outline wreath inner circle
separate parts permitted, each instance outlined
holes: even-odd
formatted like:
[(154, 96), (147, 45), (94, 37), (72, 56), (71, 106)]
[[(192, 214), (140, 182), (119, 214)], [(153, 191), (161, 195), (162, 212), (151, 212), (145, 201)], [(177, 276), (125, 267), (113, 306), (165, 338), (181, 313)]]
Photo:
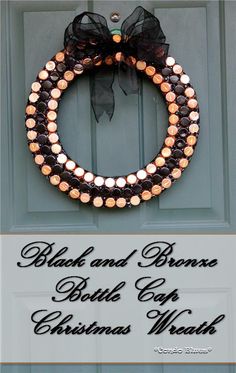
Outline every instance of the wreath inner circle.
[[(175, 181), (179, 179), (191, 160), (197, 142), (199, 130), (199, 108), (195, 90), (190, 83), (190, 78), (171, 55), (166, 58), (165, 65), (160, 69), (144, 60), (137, 59), (133, 56), (126, 57), (120, 52), (107, 56), (103, 59), (98, 56), (94, 58), (87, 56), (81, 61), (71, 64), (66, 49), (57, 53), (44, 67), (38, 74), (37, 79), (33, 82), (26, 109), (26, 125), (28, 144), (30, 150), (33, 155), (35, 163), (39, 166), (41, 173), (47, 177), (50, 183), (72, 198), (97, 207), (120, 208), (134, 206), (161, 194), (164, 190), (169, 189)], [(127, 175), (113, 177), (98, 175), (76, 163), (65, 151), (59, 137), (57, 129), (57, 116), (60, 100), (65, 91), (75, 79), (89, 70), (120, 63), (124, 62), (149, 78), (160, 90), (166, 103), (169, 116), (167, 132), (163, 145), (153, 160), (142, 168)], [(119, 43), (120, 35), (113, 35), (114, 43)]]

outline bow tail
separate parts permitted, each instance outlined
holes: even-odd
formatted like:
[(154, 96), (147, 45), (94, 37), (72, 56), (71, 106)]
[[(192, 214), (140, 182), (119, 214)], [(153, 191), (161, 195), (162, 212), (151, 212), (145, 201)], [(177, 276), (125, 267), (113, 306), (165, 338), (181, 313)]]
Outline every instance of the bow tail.
[(114, 99), (114, 93), (112, 87), (114, 79), (114, 69), (109, 69), (106, 67), (104, 68), (99, 68), (94, 74), (93, 78), (91, 98), (91, 102), (95, 117), (97, 122), (99, 122), (99, 118), (103, 115), (104, 111), (108, 116), (111, 121), (114, 111), (115, 102)]
[(119, 63), (118, 68), (118, 75), (119, 85), (123, 91), (126, 95), (132, 94), (136, 94), (137, 93), (139, 89), (138, 78), (137, 73), (134, 67), (129, 65), (122, 61), (122, 62)]

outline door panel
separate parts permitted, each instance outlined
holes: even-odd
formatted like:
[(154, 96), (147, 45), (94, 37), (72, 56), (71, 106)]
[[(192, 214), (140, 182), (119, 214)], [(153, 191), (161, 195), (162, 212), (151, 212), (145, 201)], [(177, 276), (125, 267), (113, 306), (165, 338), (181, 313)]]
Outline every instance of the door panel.
[(216, 365), (212, 364), (202, 365), (195, 365), (185, 364), (183, 369), (183, 365), (167, 365), (163, 366), (159, 365), (112, 365), (110, 364), (101, 366), (101, 365), (96, 366), (92, 365), (61, 365), (57, 364), (53, 365), (28, 365), (25, 364), (21, 365), (14, 366), (10, 365), (6, 365), (2, 366), (2, 373), (41, 373), (43, 370), (43, 373), (121, 373), (175, 373), (234, 373), (236, 368), (232, 365)]
[[(9, 232), (110, 232), (124, 233), (138, 232), (142, 233), (207, 232), (235, 232), (236, 220), (235, 187), (235, 145), (236, 129), (235, 92), (236, 80), (234, 64), (236, 60), (236, 3), (232, 1), (139, 1), (19, 1), (1, 1), (2, 13), (2, 48), (3, 52), (2, 75), (2, 87), (4, 94), (2, 98), (2, 152), (3, 156), (2, 179), (2, 232)], [(24, 128), (24, 108), (31, 83), (40, 69), (50, 57), (62, 47), (64, 29), (76, 14), (88, 9), (106, 15), (111, 29), (118, 26), (109, 22), (109, 15), (114, 10), (118, 10), (123, 20), (139, 4), (159, 17), (170, 46), (170, 52), (184, 67), (191, 77), (199, 97), (201, 113), (201, 135), (197, 150), (190, 167), (179, 182), (158, 200), (152, 200), (140, 207), (125, 211), (96, 210), (71, 201), (49, 185), (34, 165), (27, 149)], [(166, 131), (167, 114), (161, 96), (149, 82), (142, 81), (139, 95), (124, 96), (116, 81), (114, 87), (116, 104), (114, 116), (110, 124), (104, 116), (101, 124), (96, 124), (90, 105), (90, 80), (83, 76), (66, 94), (62, 101), (59, 116), (59, 130), (65, 146), (73, 157), (87, 167), (104, 174), (125, 173), (142, 166), (152, 158), (162, 143)], [(7, 366), (2, 366), (2, 373), (38, 373), (42, 371), (47, 373), (117, 373), (121, 371), (125, 373), (176, 373), (180, 372), (217, 373), (234, 373), (235, 367), (227, 365), (185, 366), (134, 365), (116, 366), (111, 365), (59, 366)]]
[[(4, 168), (3, 201), (6, 213), (3, 220), (3, 232), (63, 231), (68, 232), (163, 232), (235, 232), (235, 202), (232, 198), (235, 177), (228, 169), (235, 157), (233, 150), (233, 121), (235, 109), (231, 92), (234, 88), (230, 71), (230, 61), (235, 53), (235, 25), (227, 22), (235, 15), (235, 2), (199, 1), (157, 1), (140, 2), (128, 1), (57, 1), (14, 1), (2, 2), (3, 30), (3, 44), (6, 50), (3, 76), (7, 94), (3, 103), (3, 150)], [(190, 166), (177, 184), (159, 198), (127, 211), (110, 211), (93, 208), (71, 201), (49, 185), (36, 168), (27, 149), (24, 128), (24, 107), (31, 83), (46, 61), (62, 47), (64, 29), (77, 13), (87, 9), (105, 14), (111, 29), (119, 27), (122, 20), (133, 10), (136, 5), (142, 5), (159, 17), (170, 46), (170, 53), (183, 65), (198, 93), (201, 112), (201, 133), (198, 147)], [(88, 77), (82, 77), (73, 85), (62, 100), (59, 116), (59, 130), (65, 147), (73, 157), (86, 167), (103, 174), (123, 174), (134, 170), (148, 162), (157, 152), (164, 138), (167, 122), (167, 112), (160, 94), (152, 84), (145, 80), (140, 82), (140, 94), (124, 96), (116, 81), (114, 86), (116, 103), (114, 116), (111, 122), (104, 116), (98, 125), (95, 120), (90, 103), (90, 82)], [(119, 24), (112, 24), (108, 16), (114, 9), (121, 13), (121, 20)]]

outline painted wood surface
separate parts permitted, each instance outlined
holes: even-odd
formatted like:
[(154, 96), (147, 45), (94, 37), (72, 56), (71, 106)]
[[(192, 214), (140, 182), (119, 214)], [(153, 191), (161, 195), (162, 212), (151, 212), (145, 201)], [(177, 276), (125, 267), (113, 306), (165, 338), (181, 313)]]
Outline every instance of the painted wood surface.
[[(200, 232), (235, 232), (235, 173), (233, 164), (235, 160), (234, 143), (234, 127), (235, 109), (233, 94), (235, 77), (233, 72), (235, 29), (233, 19), (235, 12), (235, 2), (199, 1), (157, 1), (138, 2), (113, 1), (17, 1), (2, 2), (2, 37), (4, 51), (3, 76), (2, 86), (4, 90), (2, 120), (3, 182), (2, 197), (4, 214), (2, 222), (4, 232), (35, 232), (39, 231), (62, 232), (138, 232), (142, 233), (157, 232)], [(199, 96), (201, 115), (201, 133), (198, 148), (189, 168), (178, 182), (162, 196), (139, 207), (124, 211), (91, 208), (72, 201), (49, 185), (33, 163), (26, 145), (24, 125), (24, 108), (31, 83), (45, 62), (62, 47), (64, 29), (77, 13), (87, 9), (105, 14), (111, 28), (120, 26), (109, 21), (109, 15), (113, 9), (121, 12), (121, 22), (139, 3), (159, 17), (170, 46), (170, 52), (183, 66), (190, 76)], [(90, 103), (90, 78), (83, 77), (64, 95), (59, 114), (59, 131), (68, 152), (84, 166), (104, 174), (127, 173), (143, 165), (155, 155), (163, 140), (167, 124), (167, 112), (157, 88), (147, 81), (142, 81), (140, 94), (126, 97), (115, 82), (116, 109), (111, 124), (105, 116), (100, 124), (96, 124)]]
[[(147, 233), (173, 233), (177, 232), (190, 233), (235, 233), (236, 221), (235, 182), (235, 166), (236, 156), (235, 147), (236, 129), (235, 122), (236, 114), (235, 95), (236, 77), (235, 72), (236, 50), (236, 3), (232, 1), (142, 1), (20, 1), (2, 1), (2, 49), (3, 53), (2, 74), (2, 156), (3, 163), (2, 174), (2, 229), (3, 233), (20, 232), (36, 232)], [(108, 18), (113, 9), (119, 11), (123, 20), (135, 7), (140, 4), (159, 17), (170, 46), (170, 53), (180, 62), (191, 77), (199, 96), (201, 115), (201, 135), (197, 151), (189, 168), (179, 182), (161, 198), (144, 204), (140, 207), (125, 211), (115, 211), (99, 210), (76, 204), (51, 187), (34, 165), (26, 145), (24, 125), (24, 108), (31, 83), (40, 69), (62, 46), (64, 29), (76, 14), (87, 9), (104, 14)], [(62, 102), (59, 117), (59, 130), (66, 148), (74, 158), (80, 161), (84, 166), (104, 174), (126, 173), (143, 165), (154, 156), (161, 144), (166, 130), (167, 113), (160, 95), (150, 83), (142, 80), (140, 95), (124, 97), (116, 82), (115, 89), (116, 109), (111, 124), (105, 117), (100, 125), (96, 125), (90, 104), (90, 83), (88, 78), (81, 78), (66, 94)], [(235, 373), (235, 367), (227, 365), (190, 366), (170, 365), (78, 366), (32, 366), (18, 365), (14, 366), (2, 366), (2, 373), (140, 373), (209, 373)], [(109, 22), (111, 28), (115, 27)]]

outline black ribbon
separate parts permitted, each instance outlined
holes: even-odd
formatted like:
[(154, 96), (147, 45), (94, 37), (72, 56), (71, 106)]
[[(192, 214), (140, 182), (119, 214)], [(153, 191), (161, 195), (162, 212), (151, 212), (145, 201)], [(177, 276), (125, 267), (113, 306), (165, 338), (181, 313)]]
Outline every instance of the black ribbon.
[[(69, 59), (77, 63), (87, 57), (97, 60), (111, 56), (118, 52), (122, 52), (124, 59), (117, 64), (119, 84), (121, 88), (126, 95), (138, 92), (138, 80), (136, 70), (132, 64), (128, 63), (128, 58), (132, 56), (140, 60), (145, 60), (147, 63), (159, 68), (163, 67), (167, 56), (169, 45), (165, 43), (166, 38), (161, 28), (159, 20), (149, 12), (140, 6), (135, 9), (131, 15), (124, 20), (121, 27), (121, 40), (118, 44), (114, 42), (105, 18), (99, 14), (88, 12), (84, 12), (76, 17), (70, 24), (65, 31), (64, 44)], [(97, 122), (105, 111), (111, 120), (114, 112), (114, 93), (112, 87), (114, 79), (115, 65), (113, 64), (110, 69), (105, 65), (94, 71), (93, 88), (92, 86), (91, 102)]]

